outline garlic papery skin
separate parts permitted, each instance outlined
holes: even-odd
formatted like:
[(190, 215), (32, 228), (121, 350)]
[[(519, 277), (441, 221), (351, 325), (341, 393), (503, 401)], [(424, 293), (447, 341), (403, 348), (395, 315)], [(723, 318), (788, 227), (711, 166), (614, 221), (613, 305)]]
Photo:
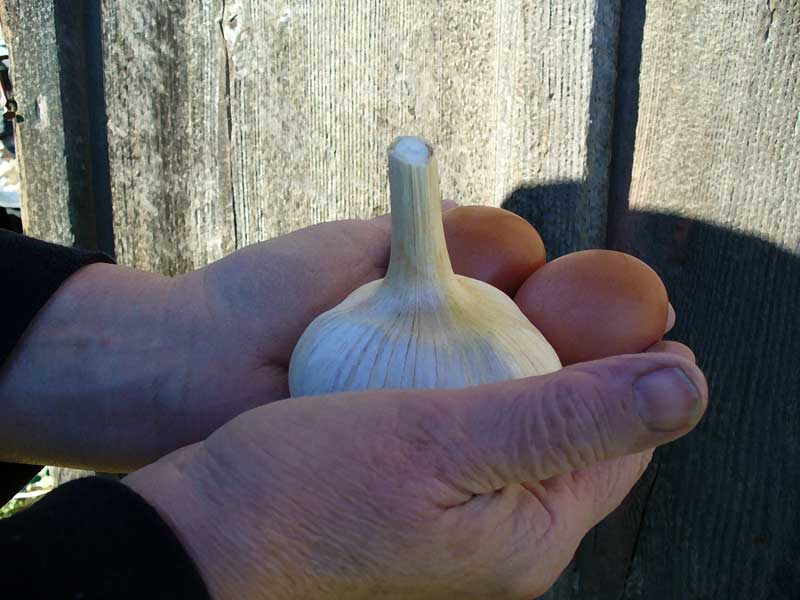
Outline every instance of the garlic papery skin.
[(554, 349), (507, 295), (487, 283), (454, 274), (449, 259), (443, 231), (438, 171), (432, 148), (421, 138), (401, 137), (388, 149), (392, 219), (391, 256), (386, 276), (356, 289), (342, 303), (314, 319), (295, 346), (288, 371), (291, 396), (319, 395), (336, 392), (383, 388), (457, 388), (548, 373), (562, 368)]

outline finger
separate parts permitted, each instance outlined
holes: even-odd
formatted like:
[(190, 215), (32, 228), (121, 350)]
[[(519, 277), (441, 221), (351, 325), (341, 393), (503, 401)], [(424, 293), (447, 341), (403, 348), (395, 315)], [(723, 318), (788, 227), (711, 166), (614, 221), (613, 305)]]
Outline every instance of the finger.
[(542, 238), (530, 223), (515, 213), (498, 207), (474, 205), (446, 212), (444, 218), (444, 231), (448, 253), (453, 270), (456, 274), (483, 281), (513, 297), (530, 276), (546, 263), (546, 252)]
[(599, 462), (649, 449), (676, 439), (691, 430), (700, 419), (707, 405), (707, 386), (701, 371), (688, 360), (671, 353), (622, 356), (569, 367), (549, 375), (477, 387), (439, 397), (451, 419), (444, 426), (442, 438), (452, 483), (473, 494), (486, 493), (514, 483), (537, 481), (579, 469), (585, 469)]
[(673, 306), (670, 302), (668, 305), (668, 310), (667, 321), (664, 332), (665, 334), (672, 330), (675, 324), (676, 320), (676, 314)]
[(696, 364), (696, 358), (694, 352), (689, 347), (682, 343), (674, 341), (663, 340), (650, 347), (647, 351), (649, 353), (672, 353), (683, 357)]
[(389, 234), (367, 221), (348, 220), (320, 224), (244, 248), (191, 274), (189, 282), (197, 281), (202, 287), (210, 305), (225, 307), (217, 313), (227, 316), (229, 320), (223, 327), (238, 330), (240, 335), (256, 344), (260, 360), (277, 364), (286, 363), (299, 337), (314, 317), (339, 303), (357, 287), (384, 276), (389, 256)]

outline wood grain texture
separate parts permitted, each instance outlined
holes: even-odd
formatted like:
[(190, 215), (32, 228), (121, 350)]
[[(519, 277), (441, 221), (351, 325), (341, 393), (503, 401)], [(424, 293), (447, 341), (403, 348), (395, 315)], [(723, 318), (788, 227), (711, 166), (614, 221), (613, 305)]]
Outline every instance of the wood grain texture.
[(771, 600), (796, 598), (800, 584), (800, 403), (800, 205), (800, 55), (800, 4), (796, 0), (779, 2), (714, 1), (702, 4), (682, 0), (648, 4), (642, 53), (639, 108), (628, 207), (622, 207), (614, 245), (642, 256), (664, 276), (679, 318), (674, 336), (692, 345), (710, 381), (711, 408), (698, 430), (688, 437), (659, 451), (649, 475), (652, 489), (638, 489), (640, 526), (623, 588), (597, 598), (719, 599), (740, 598)]
[[(566, 248), (602, 245), (605, 237), (605, 202), (611, 98), (589, 105), (593, 93), (612, 87), (616, 2), (584, 0), (575, 3), (499, 0), (490, 3), (457, 1), (382, 3), (351, 0), (344, 3), (241, 0), (166, 3), (142, 0), (134, 3), (104, 2), (104, 47), (114, 219), (119, 259), (128, 264), (175, 274), (207, 262), (235, 248), (322, 221), (375, 215), (388, 209), (385, 148), (399, 134), (421, 134), (434, 142), (438, 151), (444, 195), (466, 203), (500, 204), (516, 189), (575, 179), (582, 185), (547, 222), (538, 223), (559, 254)], [(532, 220), (543, 215), (530, 196), (510, 206)]]
[(0, 4), (0, 9), (11, 54), (12, 73), (19, 102), (19, 113), (24, 120), (15, 124), (22, 186), (23, 218), (27, 233), (55, 242), (114, 253), (109, 186), (105, 111), (99, 41), (99, 6), (91, 0), (74, 0), (70, 2), (18, 2), (11, 0)]
[[(101, 3), (99, 33), (103, 59), (95, 74), (105, 91), (103, 112), (87, 122), (107, 124), (105, 162), (95, 168), (107, 197), (100, 205), (100, 235), (121, 263), (167, 273), (180, 273), (211, 261), (239, 247), (324, 220), (371, 216), (388, 210), (385, 149), (396, 135), (414, 133), (430, 138), (438, 148), (444, 195), (464, 203), (505, 204), (539, 225), (552, 254), (604, 243), (608, 153), (618, 1), (587, 0), (571, 3), (521, 0), (378, 3), (354, 0), (344, 3), (297, 2), (288, 4), (265, 0), (212, 0), (167, 3), (145, 0), (121, 3), (108, 0)], [(11, 42), (28, 44), (16, 64), (19, 94), (30, 120), (19, 132), (30, 232), (74, 244), (75, 219), (95, 219), (84, 184), (92, 166), (85, 121), (75, 136), (60, 119), (61, 91), (76, 89), (66, 84), (64, 50), (89, 32), (70, 29), (73, 39), (52, 33), (60, 21), (51, 3), (7, 1)], [(55, 3), (56, 11), (80, 13), (68, 7), (94, 3)], [(71, 147), (69, 140), (83, 140), (80, 149)]]
[[(371, 2), (309, 3), (286, 9), (269, 2), (227, 2), (225, 9), (226, 36), (231, 76), (235, 203), (242, 244), (273, 236), (316, 222), (346, 217), (368, 217), (388, 210), (385, 150), (393, 138), (401, 134), (418, 134), (430, 139), (438, 150), (444, 196), (466, 203), (500, 204), (516, 187), (561, 180), (584, 180), (587, 171), (589, 106), (593, 69), (592, 36), (596, 4), (592, 3), (500, 1), (494, 3), (432, 2), (375, 3)], [(587, 244), (604, 240), (605, 195), (597, 186), (564, 218), (560, 228), (549, 237)], [(603, 41), (612, 41), (611, 25)]]
[(103, 44), (111, 187), (117, 259), (124, 264), (170, 274), (181, 273), (221, 257), (234, 249), (234, 221), (231, 198), (224, 50), (220, 26), (221, 2), (161, 2), (157, 0), (139, 0), (135, 2), (103, 1)]
[[(107, 1), (102, 4), (102, 34), (115, 246), (121, 262), (173, 274), (202, 265), (239, 247), (325, 219), (371, 216), (388, 208), (384, 150), (395, 135), (411, 132), (429, 137), (438, 147), (444, 195), (463, 202), (504, 203), (539, 225), (552, 255), (604, 243), (609, 139), (619, 2), (498, 0), (494, 2), (276, 2), (237, 0), (165, 3), (148, 0), (126, 3)], [(659, 452), (653, 467), (621, 510), (593, 531), (548, 598), (639, 599), (793, 598), (800, 585), (798, 519), (800, 357), (800, 265), (798, 40), (800, 7), (797, 0), (687, 2), (648, 2), (644, 33), (636, 42), (643, 61), (615, 114), (614, 222), (613, 245), (642, 256), (664, 276), (679, 315), (675, 336), (692, 344), (710, 378), (713, 404), (699, 432)], [(14, 53), (15, 82), (26, 123), (19, 129), (28, 231), (63, 243), (76, 243), (77, 169), (70, 168), (62, 109), (64, 88), (53, 65), (64, 63), (53, 2), (5, 0), (5, 22)]]
[(66, 142), (64, 134), (58, 54), (53, 3), (18, 0), (7, 0), (0, 5), (5, 38), (10, 51), (15, 92), (20, 114), (26, 121), (17, 125), (17, 157), (19, 161), (23, 221), (27, 232), (42, 239), (67, 245), (74, 245), (79, 234), (70, 220), (70, 190), (67, 163)]
[(539, 4), (527, 14), (511, 16), (508, 29), (516, 34), (507, 41), (500, 77), (513, 92), (512, 101), (502, 101), (498, 138), (504, 141), (497, 149), (498, 192), (505, 197), (503, 206), (521, 214), (535, 225), (542, 235), (550, 259), (571, 251), (605, 246), (608, 180), (620, 9), (619, 0), (599, 0), (595, 3), (552, 2)]

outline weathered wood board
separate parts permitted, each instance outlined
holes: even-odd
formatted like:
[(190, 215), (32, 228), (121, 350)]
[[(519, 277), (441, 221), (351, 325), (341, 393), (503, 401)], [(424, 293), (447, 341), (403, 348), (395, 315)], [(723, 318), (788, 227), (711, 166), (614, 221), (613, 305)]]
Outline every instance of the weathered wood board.
[(21, 198), (23, 219), (29, 232), (33, 235), (67, 245), (75, 245), (78, 235), (70, 221), (70, 180), (67, 171), (61, 95), (59, 84), (59, 66), (53, 3), (37, 3), (10, 1), (4, 4), (0, 14), (4, 27), (4, 37), (10, 49), (13, 63), (16, 97), (26, 121), (17, 125), (17, 156), (20, 163)]
[(55, 242), (114, 253), (107, 153), (106, 123), (99, 37), (100, 17), (98, 4), (89, 0), (74, 0), (70, 2), (36, 2), (9, 0), (0, 2), (0, 18), (11, 55), (12, 71), (20, 114), (24, 120), (16, 124), (17, 156), (20, 162), (23, 219), (28, 233)]
[(236, 249), (233, 208), (224, 49), (220, 21), (222, 7), (219, 2), (163, 2), (159, 0), (144, 0), (132, 2), (103, 1), (102, 22), (102, 44), (104, 51), (105, 94), (108, 117), (109, 160), (115, 242), (119, 262), (173, 275), (210, 262)]
[[(100, 39), (91, 41), (102, 48), (114, 249), (122, 263), (175, 274), (214, 260), (238, 247), (324, 220), (371, 216), (388, 210), (385, 150), (397, 134), (420, 134), (432, 140), (439, 151), (444, 195), (464, 203), (507, 204), (540, 225), (552, 253), (604, 244), (617, 2), (504, 0), (488, 3), (451, 0), (390, 3), (355, 1), (281, 3), (263, 0), (233, 0), (102, 2)], [(63, 227), (35, 217), (53, 208), (48, 177), (63, 186), (66, 175), (46, 156), (31, 163), (27, 204), (33, 233), (57, 240)], [(51, 87), (57, 74), (51, 57), (27, 41), (26, 31), (33, 23), (27, 16), (8, 20), (17, 27), (11, 39), (28, 62), (20, 61), (18, 69), (43, 73)], [(20, 72), (22, 114), (35, 110), (35, 100), (23, 92), (43, 89)], [(8, 12), (47, 14), (48, 3), (7, 1)], [(51, 19), (38, 25), (40, 37), (59, 25)], [(60, 107), (55, 91), (44, 96), (51, 106)], [(540, 205), (555, 203), (560, 207), (546, 216)], [(70, 156), (69, 139), (59, 146)], [(65, 199), (55, 212), (63, 217)], [(23, 147), (28, 132), (20, 128)]]
[[(417, 0), (398, 3), (355, 2), (337, 3), (311, 2), (288, 7), (270, 2), (226, 2), (222, 18), (230, 84), (232, 172), (238, 243), (245, 244), (316, 222), (345, 217), (366, 217), (388, 210), (385, 149), (397, 134), (420, 134), (433, 141), (439, 153), (443, 194), (460, 202), (500, 204), (517, 186), (584, 179), (595, 162), (607, 165), (609, 153), (588, 137), (595, 54), (614, 49), (614, 13), (597, 21), (595, 2), (500, 1), (495, 3)], [(559, 228), (547, 231), (551, 240), (578, 240), (585, 245), (603, 243), (605, 230), (605, 171), (565, 211)], [(613, 85), (613, 69), (606, 62), (596, 69), (600, 87)], [(592, 132), (607, 143), (610, 133), (610, 120), (600, 118)]]
[(638, 528), (622, 584), (612, 591), (585, 596), (601, 599), (796, 599), (800, 591), (800, 255), (800, 2), (721, 0), (703, 3), (679, 0), (648, 3), (643, 44), (638, 117), (627, 207), (619, 205), (614, 245), (644, 257), (665, 279), (679, 318), (673, 336), (692, 345), (710, 382), (711, 409), (695, 434), (661, 450), (627, 510), (599, 528), (592, 542), (598, 550), (620, 546), (619, 529)]
[[(591, 532), (548, 599), (790, 599), (800, 590), (800, 229), (800, 8), (799, 0), (663, 2), (497, 0), (493, 2), (273, 2), (249, 0), (59, 2), (0, 0), (13, 56), (20, 110), (28, 119), (19, 129), (28, 231), (43, 238), (79, 245), (110, 244), (122, 263), (168, 273), (183, 273), (247, 244), (327, 219), (371, 216), (388, 208), (384, 152), (394, 135), (414, 132), (430, 138), (439, 150), (444, 195), (462, 201), (506, 205), (538, 225), (553, 255), (607, 243), (645, 258), (665, 278), (679, 317), (674, 337), (691, 343), (711, 381), (712, 407), (697, 433), (658, 452), (654, 464), (622, 508)], [(93, 57), (99, 47), (100, 61), (88, 63), (105, 100), (100, 119), (88, 109), (76, 113), (63, 109), (77, 101), (63, 74), (68, 57)], [(81, 167), (90, 164), (90, 204), (78, 208)], [(85, 147), (107, 115), (106, 154)], [(65, 23), (78, 23), (83, 40), (76, 49), (65, 42)], [(43, 101), (60, 116), (43, 125), (36, 112)]]

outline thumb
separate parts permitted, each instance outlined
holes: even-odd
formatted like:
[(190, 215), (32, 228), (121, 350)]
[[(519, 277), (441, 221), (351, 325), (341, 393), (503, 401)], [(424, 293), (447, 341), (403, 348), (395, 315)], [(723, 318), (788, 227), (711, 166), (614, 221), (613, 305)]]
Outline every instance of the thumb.
[(691, 361), (677, 355), (649, 353), (611, 358), (575, 365), (549, 375), (477, 387), (440, 399), (448, 405), (446, 413), (455, 416), (444, 433), (449, 478), (460, 488), (475, 494), (486, 493), (513, 483), (536, 481), (590, 466), (596, 463), (658, 446), (684, 435), (698, 423), (707, 405), (707, 387), (703, 374)]

